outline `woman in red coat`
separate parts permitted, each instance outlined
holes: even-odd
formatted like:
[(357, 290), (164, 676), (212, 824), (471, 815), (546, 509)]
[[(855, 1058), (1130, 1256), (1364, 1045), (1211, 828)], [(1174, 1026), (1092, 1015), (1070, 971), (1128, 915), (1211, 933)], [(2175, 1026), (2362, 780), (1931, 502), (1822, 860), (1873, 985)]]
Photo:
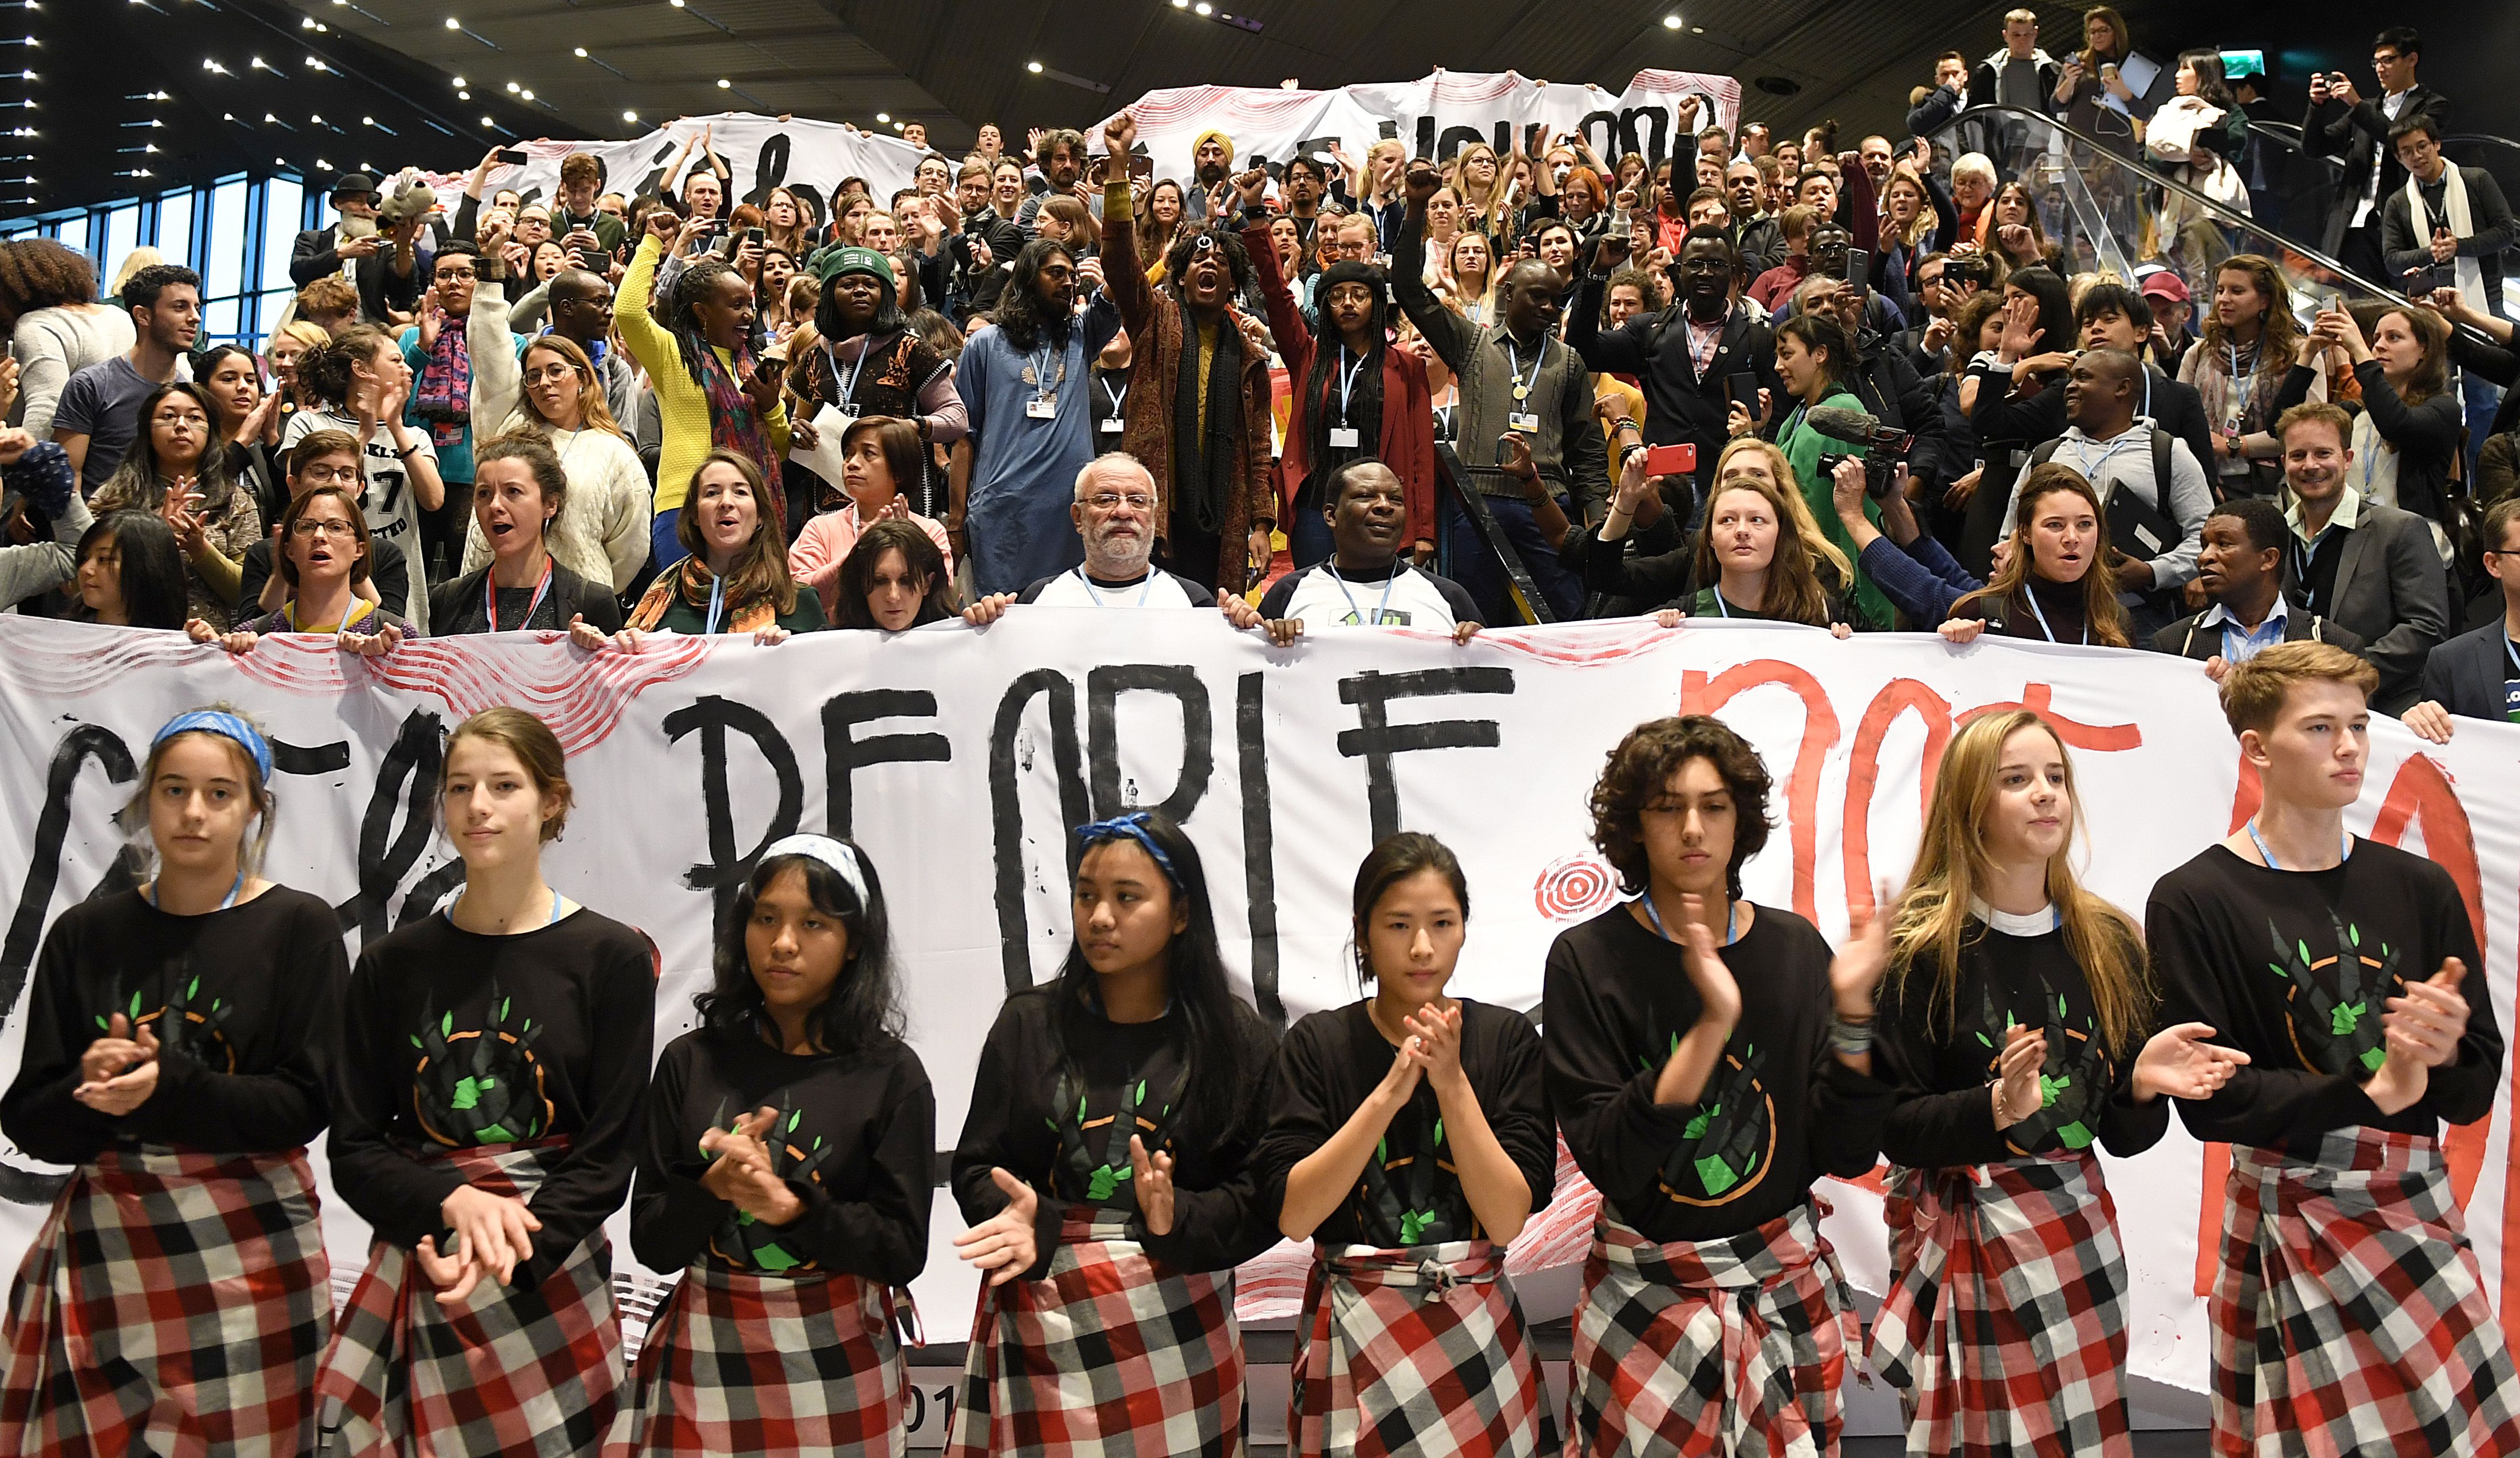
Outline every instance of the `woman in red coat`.
[(1407, 540), (1421, 565), (1434, 553), (1436, 479), (1431, 393), (1423, 361), (1389, 345), (1389, 293), (1382, 268), (1345, 259), (1325, 270), (1315, 290), (1317, 321), (1307, 324), (1265, 240), (1266, 221), (1246, 227), (1245, 245), (1253, 260), (1292, 394), (1279, 475), (1279, 513), (1296, 568), (1314, 566), (1332, 555), (1324, 484), (1339, 467), (1359, 457), (1375, 456), (1391, 467), (1402, 480), (1408, 512)]

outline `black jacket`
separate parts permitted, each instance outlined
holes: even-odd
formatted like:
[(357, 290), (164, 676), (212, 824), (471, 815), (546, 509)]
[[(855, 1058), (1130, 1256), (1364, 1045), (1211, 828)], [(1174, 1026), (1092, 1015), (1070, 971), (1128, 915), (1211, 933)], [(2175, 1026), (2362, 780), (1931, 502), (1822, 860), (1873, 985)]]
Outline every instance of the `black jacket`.
[(1908, 460), (1908, 471), (1930, 481), (1941, 474), (1944, 448), (1944, 420), (1939, 400), (1916, 371), (1895, 337), (1866, 330), (1857, 342), (1858, 369), (1843, 383), (1885, 427), (1911, 432), (1917, 437)]
[[(2202, 661), (2219, 655), (2224, 647), (2222, 626), (2199, 628), (2205, 611), (2173, 621), (2155, 634), (2149, 646), (2155, 651)], [(2364, 649), (2363, 638), (2320, 616), (2298, 611), (2287, 611), (2283, 640), (2287, 643), (2310, 641), (2325, 643), (2359, 655)]]
[(2310, 156), (2336, 158), (2343, 166), (2320, 242), (2322, 251), (2335, 255), (2369, 186), (2375, 149), (2379, 158), (2379, 200), (2403, 189), (2407, 175), (2387, 138), (2393, 126), (2418, 114), (2426, 115), (2441, 135), (2449, 135), (2451, 105), (2446, 95), (2420, 83), (2412, 87), (2394, 121), (2382, 113), (2379, 98), (2366, 97), (2350, 107), (2336, 101), (2309, 106), (2303, 124), (2303, 147)]
[[(2493, 175), (2481, 168), (2459, 167), (2458, 172), (2468, 200), (2473, 235), (2458, 241), (2455, 256), (2473, 259), (2478, 265), (2483, 291), (2492, 308), (2500, 311), (2502, 296), (2501, 254), (2520, 237), (2511, 209)], [(2399, 186), (2380, 200), (2383, 222), (2382, 252), (2388, 278), (2376, 282), (2404, 288), (2411, 271), (2440, 270), (2414, 287), (2416, 297), (2428, 287), (2450, 287), (2455, 284), (2455, 264), (2436, 264), (2429, 246), (2436, 217), (2430, 214), (2419, 220), (2410, 216), (2402, 171)]]
[[(353, 277), (360, 299), (360, 318), (370, 322), (383, 322), (387, 309), (412, 312), (428, 283), (428, 273), (416, 261), (408, 276), (396, 274), (390, 266), (390, 238), (375, 254), (355, 261)], [(338, 273), (342, 262), (338, 252), (338, 223), (296, 234), (289, 274), (299, 289), (325, 275)]]
[[(2064, 389), (2052, 385), (2027, 399), (2013, 399), (2004, 388), (1982, 387), (1972, 420), (1980, 435), (1992, 439), (2023, 439), (2034, 444), (2062, 436), (2066, 428)], [(2150, 387), (2149, 415), (2155, 426), (2185, 442), (2201, 465), (2213, 462), (2212, 433), (2197, 390), (2146, 364)], [(2147, 413), (2139, 401), (2138, 414)]]
[[(622, 620), (619, 603), (608, 584), (593, 584), (554, 561), (550, 598), (557, 607), (559, 622), (564, 625), (581, 615), (587, 623), (608, 634), (619, 630)], [(467, 605), (477, 604), (484, 590), (491, 565), (487, 564), (432, 590), (429, 595), (431, 631), (442, 633), (466, 614)]]
[[(1635, 375), (1648, 402), (1642, 428), (1649, 444), (1692, 442), (1697, 446), (1696, 484), (1701, 495), (1712, 482), (1716, 458), (1727, 442), (1728, 382), (1732, 374), (1749, 373), (1778, 402), (1784, 399), (1783, 386), (1775, 373), (1773, 332), (1768, 324), (1754, 321), (1736, 300), (1706, 374), (1699, 377), (1689, 347), (1688, 332), (1681, 306), (1632, 318), (1618, 330), (1602, 333), (1598, 327), (1606, 279), (1588, 275), (1569, 317), (1566, 342), (1592, 370)], [(1755, 411), (1755, 399), (1742, 402)]]
[(2452, 715), (2502, 722), (2506, 720), (2505, 681), (2520, 674), (2510, 666), (2503, 617), (2498, 614), (2491, 623), (2435, 646), (2428, 655), (2422, 676), (2422, 699), (2438, 703)]

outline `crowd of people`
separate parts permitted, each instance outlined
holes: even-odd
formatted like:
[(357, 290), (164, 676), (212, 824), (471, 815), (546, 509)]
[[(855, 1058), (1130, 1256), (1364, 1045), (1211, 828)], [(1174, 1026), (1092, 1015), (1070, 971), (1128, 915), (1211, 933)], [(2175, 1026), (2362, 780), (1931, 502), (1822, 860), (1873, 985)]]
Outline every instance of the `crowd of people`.
[[(2072, 756), (2035, 715), (1984, 716), (1952, 737), (1906, 894), (1834, 949), (1793, 913), (1742, 900), (1738, 872), (1768, 835), (1766, 768), (1712, 718), (1643, 724), (1611, 752), (1591, 803), (1596, 843), (1633, 899), (1563, 934), (1549, 959), (1543, 1025), (1446, 993), (1469, 913), (1459, 862), (1423, 835), (1376, 845), (1355, 882), (1359, 1002), (1276, 1032), (1228, 991), (1197, 849), (1156, 815), (1080, 827), (1071, 852), (1075, 943), (1057, 980), (1007, 1001), (949, 1174), (986, 1288), (953, 1422), (955, 1452), (1230, 1451), (1242, 1418), (1230, 1269), (1283, 1236), (1317, 1245), (1288, 1422), (1301, 1450), (1534, 1452), (1542, 1401), (1501, 1250), (1551, 1194), (1558, 1136), (1607, 1202), (1577, 1310), (1570, 1452), (1826, 1451), (1862, 1334), (1813, 1212), (1813, 1181), (1892, 1164), (1893, 1277), (1870, 1355), (1906, 1400), (1911, 1448), (2124, 1454), (2127, 1277), (2097, 1162), (2158, 1141), (2170, 1108), (2235, 1155), (2214, 1327), (2217, 1433), (2487, 1453), (2520, 1444), (2513, 1373), (2449, 1199), (2438, 1130), (2486, 1113), (2503, 1056), (2467, 918), (2439, 867), (2343, 834), (2375, 709), (2442, 742), (2465, 719), (2520, 718), (2520, 361), (2501, 300), (2512, 215), (2489, 173), (2449, 164), (2412, 29), (2378, 35), (2373, 98), (2341, 72), (2315, 77), (2309, 134), (2362, 190), (2323, 245), (2405, 294), (2351, 301), (2298, 256), (2232, 251), (2191, 194), (2246, 211), (2247, 103), (2212, 50), (2182, 54), (2158, 106), (2127, 85), (2127, 23), (2103, 5), (2062, 62), (2016, 10), (1989, 57), (1942, 56), (1901, 140), (1702, 124), (1675, 157), (1603, 156), (1573, 135), (1415, 158), (1400, 140), (1239, 168), (1232, 136), (1199, 136), (1181, 178), (1135, 169), (1133, 118), (921, 157), (909, 189), (738, 192), (704, 126), (636, 197), (573, 153), (548, 201), (490, 189), (485, 156), (450, 213), (416, 176), (342, 175), (292, 256), (297, 296), (260, 348), (202, 340), (202, 279), (149, 254), (112, 276), (53, 241), (0, 242), (0, 607), (255, 652), (263, 635), (319, 633), (375, 658), (418, 637), (542, 630), (589, 654), (642, 653), (652, 635), (899, 631), (1047, 607), (1203, 610), (1282, 647), (1333, 627), (1429, 630), (1647, 614), (2152, 650), (2200, 663), (2265, 794), (2255, 821), (2159, 884), (2141, 924), (2075, 884)], [(245, 718), (213, 708), (168, 724), (139, 779), (156, 879), (68, 912), (43, 940), (22, 1063), (0, 1124), (29, 1154), (78, 1168), (9, 1314), (0, 1447), (298, 1453), (322, 1424), (331, 1451), (889, 1451), (903, 1423), (896, 1289), (926, 1261), (934, 1097), (902, 1033), (879, 878), (863, 848), (818, 836), (769, 846), (721, 924), (699, 1028), (650, 1060), (652, 983), (640, 934), (550, 890), (537, 859), (570, 805), (559, 743), (521, 711), (478, 715), (448, 741), (438, 809), (466, 874), (452, 903), (345, 958), (331, 909), (263, 876), (272, 748)], [(2162, 201), (2117, 273), (2057, 224), (2016, 134), (2021, 112), (2051, 115), (2153, 171)], [(626, 1200), (640, 1258), (684, 1275), (632, 1372), (622, 1361), (602, 1221)], [(381, 1240), (337, 1318), (302, 1147), (328, 1127), (336, 1189)], [(2417, 1235), (2355, 1290), (2312, 1279), (2380, 1236), (2304, 1216), (2353, 1193)], [(132, 1296), (242, 1268), (259, 1295), (187, 1327)], [(2384, 1347), (2364, 1339), (2382, 1284), (2437, 1340)]]

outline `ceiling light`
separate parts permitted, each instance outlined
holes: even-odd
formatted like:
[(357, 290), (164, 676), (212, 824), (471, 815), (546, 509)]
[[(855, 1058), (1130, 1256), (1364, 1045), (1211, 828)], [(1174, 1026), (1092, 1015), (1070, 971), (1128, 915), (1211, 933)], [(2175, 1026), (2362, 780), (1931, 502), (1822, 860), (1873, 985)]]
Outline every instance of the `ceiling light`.
[(496, 126), (494, 120), (491, 116), (485, 115), (481, 119), (481, 125), (485, 128), (492, 128)]
[(258, 56), (250, 59), (249, 68), (268, 69), (272, 68)]
[(1213, 7), (1204, 0), (1200, 0), (1197, 4), (1193, 6), (1194, 13), (1201, 17), (1207, 17), (1213, 14)]
[(878, 112), (876, 117), (879, 123), (888, 123), (892, 119), (888, 113)]
[(906, 124), (902, 121), (896, 120), (891, 123), (893, 129), (898, 132), (906, 130)]
[(588, 54), (587, 49), (581, 46), (574, 49), (574, 55), (581, 59), (587, 58)]
[(326, 159), (318, 158), (315, 164), (318, 169), (324, 171), (333, 171), (333, 165)]
[(460, 89), (467, 87), (469, 83), (463, 76), (459, 75), (452, 78), (452, 84), (456, 87)]
[(375, 118), (371, 115), (363, 115), (362, 121), (363, 125), (376, 126)]
[(471, 94), (469, 90), (459, 91), (459, 100), (468, 101), (472, 99)]
[(720, 89), (731, 89), (732, 83), (730, 79), (721, 77), (715, 82)]
[(513, 94), (520, 90), (519, 83), (512, 80), (505, 84), (507, 91)]
[(636, 123), (639, 118), (635, 111), (625, 111), (622, 114), (622, 118), (625, 123)]
[(535, 93), (530, 88), (522, 90), (519, 94), (521, 99), (528, 102), (534, 100)]
[(464, 27), (459, 18), (449, 16), (445, 22), (445, 28), (452, 30), (460, 30)]
[(1682, 18), (1676, 13), (1665, 15), (1662, 21), (1664, 27), (1675, 31), (1681, 29), (1683, 25)]
[(1173, 7), (1177, 9), (1182, 9), (1187, 10), (1190, 6), (1191, 0), (1172, 0)]
[(1041, 63), (1037, 61), (1027, 63), (1027, 68), (1029, 72), (1036, 74), (1041, 73), (1044, 68)]
[(676, 8), (685, 8), (686, 0), (669, 0), (669, 4)]
[(316, 27), (316, 23), (310, 15), (301, 19), (301, 28), (310, 30)]

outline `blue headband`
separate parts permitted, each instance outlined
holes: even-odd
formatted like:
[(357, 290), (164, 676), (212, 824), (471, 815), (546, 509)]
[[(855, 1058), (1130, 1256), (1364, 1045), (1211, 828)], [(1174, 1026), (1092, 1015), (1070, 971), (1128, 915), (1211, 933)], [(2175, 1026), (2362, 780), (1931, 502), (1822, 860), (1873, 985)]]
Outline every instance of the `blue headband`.
[(233, 713), (214, 709), (198, 709), (179, 714), (170, 720), (157, 733), (152, 742), (153, 750), (176, 735), (191, 732), (205, 732), (230, 739), (245, 750), (255, 766), (260, 779), (267, 784), (274, 773), (273, 754), (266, 738), (248, 722)]
[(1122, 840), (1134, 842), (1144, 849), (1177, 891), (1185, 889), (1181, 876), (1168, 854), (1153, 838), (1149, 829), (1151, 818), (1145, 810), (1076, 827), (1074, 831), (1080, 853), (1098, 843)]
[(835, 839), (821, 835), (799, 834), (781, 839), (764, 849), (760, 858), (763, 862), (777, 856), (799, 855), (818, 860), (837, 873), (856, 897), (862, 912), (872, 909), (868, 890), (857, 853), (851, 846)]

